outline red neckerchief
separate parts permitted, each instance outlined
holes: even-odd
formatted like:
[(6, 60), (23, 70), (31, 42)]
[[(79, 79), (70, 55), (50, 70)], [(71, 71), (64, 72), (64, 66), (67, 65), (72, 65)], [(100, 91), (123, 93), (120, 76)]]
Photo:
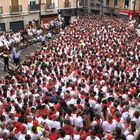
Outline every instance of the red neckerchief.
[(67, 114), (66, 119), (68, 119), (69, 121), (70, 117), (69, 114), (68, 116)]
[(107, 123), (112, 124), (113, 120), (112, 122), (112, 119), (107, 121), (109, 122)]
[(129, 128), (130, 124), (126, 122), (125, 123), (125, 127), (128, 128)]
[(101, 120), (100, 119), (96, 119), (97, 124), (100, 124), (101, 122)]
[(116, 117), (115, 120), (118, 122), (120, 122), (121, 119)]
[(18, 134), (19, 133), (19, 129), (15, 129), (14, 132), (14, 134)]
[(111, 102), (108, 102), (107, 104), (108, 108), (111, 104)]

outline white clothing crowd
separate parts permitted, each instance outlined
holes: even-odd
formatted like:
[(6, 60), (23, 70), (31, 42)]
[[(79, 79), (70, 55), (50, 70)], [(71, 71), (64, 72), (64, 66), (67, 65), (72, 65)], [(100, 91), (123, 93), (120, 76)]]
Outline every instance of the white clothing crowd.
[(13, 43), (20, 43), (20, 42), (22, 39), (21, 33), (20, 32), (16, 32), (16, 33), (11, 32), (5, 33), (7, 32), (2, 32), (0, 36), (0, 47), (1, 47), (5, 46), (9, 51), (10, 49), (10, 45)]
[(86, 140), (133, 140), (140, 126), (140, 39), (134, 30), (128, 28), (126, 21), (117, 17), (93, 15), (84, 15), (64, 29), (61, 29), (60, 35), (54, 39), (48, 41), (47, 46), (37, 51), (27, 60), (21, 65), (0, 81), (0, 138), (6, 140)]

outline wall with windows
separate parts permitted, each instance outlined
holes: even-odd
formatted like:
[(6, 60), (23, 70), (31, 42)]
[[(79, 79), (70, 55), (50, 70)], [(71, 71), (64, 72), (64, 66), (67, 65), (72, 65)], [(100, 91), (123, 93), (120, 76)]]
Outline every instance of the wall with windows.
[[(38, 20), (39, 20), (39, 10), (35, 9), (31, 9), (31, 10), (29, 9), (30, 5), (29, 4), (33, 2), (34, 1), (35, 1), (35, 5), (38, 1), (39, 0), (0, 0), (0, 6), (2, 7), (3, 11), (3, 12), (0, 16), (0, 24), (2, 28), (0, 29), (4, 29), (3, 26), (5, 26), (5, 30), (7, 31), (11, 29), (11, 28), (15, 28), (15, 30), (19, 28), (19, 25), (17, 28), (18, 22), (21, 28), (22, 28), (26, 26), (28, 23), (29, 25), (29, 21)], [(33, 8), (37, 8), (35, 7), (37, 6), (33, 7)]]
[[(54, 15), (58, 14), (58, 9), (63, 10), (67, 10), (72, 12), (76, 7), (76, 0), (41, 0), (41, 12), (40, 9), (39, 0), (0, 0), (0, 25), (1, 29), (4, 29), (4, 25), (7, 31), (10, 30), (10, 26), (13, 27), (15, 27), (18, 21), (20, 23), (21, 27), (23, 26), (25, 27), (29, 22), (34, 20), (39, 21), (40, 17), (40, 15), (43, 16), (47, 15), (48, 16)], [(11, 26), (10, 24), (11, 22)]]
[(107, 6), (114, 7), (118, 7), (120, 9), (126, 9), (133, 10), (134, 8), (134, 2), (136, 2), (135, 7), (136, 10), (140, 10), (140, 0), (103, 0), (104, 2), (104, 4), (105, 2)]

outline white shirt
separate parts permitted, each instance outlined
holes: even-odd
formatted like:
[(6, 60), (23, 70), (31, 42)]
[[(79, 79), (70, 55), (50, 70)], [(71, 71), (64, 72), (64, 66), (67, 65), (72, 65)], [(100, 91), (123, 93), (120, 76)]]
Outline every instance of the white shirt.
[(20, 134), (18, 138), (18, 140), (25, 140), (25, 138), (26, 134)]
[(81, 128), (83, 127), (83, 120), (81, 116), (77, 116), (79, 117), (75, 117), (73, 121), (74, 121), (74, 125)]
[(134, 136), (132, 135), (128, 135), (126, 138), (126, 140), (134, 140)]
[(103, 128), (106, 133), (112, 133), (113, 131), (114, 129), (115, 131), (116, 123), (112, 121), (112, 123), (111, 125), (108, 121), (104, 121), (102, 125)]
[(76, 134), (75, 135), (74, 133), (73, 140), (80, 140), (80, 135)]

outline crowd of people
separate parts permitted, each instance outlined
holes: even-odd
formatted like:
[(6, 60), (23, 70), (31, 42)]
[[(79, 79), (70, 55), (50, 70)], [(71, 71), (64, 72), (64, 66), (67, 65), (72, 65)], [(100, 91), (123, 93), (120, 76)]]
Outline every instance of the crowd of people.
[[(55, 19), (48, 22), (42, 22), (41, 25), (42, 28), (47, 31), (60, 29), (61, 28), (64, 26), (64, 18), (60, 16), (60, 17), (57, 18), (59, 19)], [(54, 32), (55, 32), (55, 31), (54, 30)]]
[(134, 29), (128, 29), (127, 22), (117, 17), (93, 15), (83, 15), (63, 30), (62, 28), (59, 36), (52, 40), (49, 40), (46, 46), (38, 50), (14, 70), (9, 73), (5, 78), (0, 80), (0, 138), (6, 140), (86, 140), (133, 140), (139, 130), (140, 124), (140, 39), (137, 35)]
[(39, 36), (41, 36), (42, 30), (35, 27), (28, 27), (27, 29), (21, 30), (17, 32), (10, 31), (8, 32), (1, 32), (0, 37), (0, 48), (2, 53), (5, 50), (9, 50), (9, 51), (13, 48), (11, 47), (16, 45), (18, 48), (19, 50), (20, 48), (21, 43), (28, 45), (29, 44), (26, 44), (29, 40), (30, 39), (34, 40), (35, 39)]
[(59, 33), (59, 29), (63, 26), (64, 22), (64, 20), (61, 16), (61, 18), (57, 20), (57, 19), (52, 20), (48, 22), (43, 22), (41, 23), (41, 27), (39, 27), (35, 24), (34, 20), (33, 22), (29, 27), (28, 25), (25, 29), (15, 32), (11, 31), (7, 32), (1, 32), (0, 35), (0, 48), (2, 52), (4, 48), (5, 49), (11, 50), (12, 47), (11, 46), (17, 45), (19, 48), (17, 49), (20, 49), (20, 43), (26, 44), (28, 47), (29, 43), (29, 39), (30, 40), (33, 42), (41, 41), (42, 37), (43, 35), (44, 37), (44, 31), (47, 35), (47, 33), (51, 34), (49, 33), (56, 35), (54, 34)]
[(53, 36), (54, 36), (60, 32), (60, 27), (61, 29), (64, 25), (64, 21), (62, 17), (58, 18), (60, 19), (55, 19), (48, 22), (43, 23), (43, 21), (40, 26), (40, 27), (36, 25), (35, 21), (33, 21), (31, 25), (27, 27), (23, 30), (21, 30), (17, 32), (11, 32), (13, 31), (5, 32), (1, 32), (0, 35), (0, 58), (3, 58), (4, 60), (4, 70), (5, 72), (9, 71), (9, 63), (10, 55), (8, 54), (11, 54), (11, 58), (13, 59), (13, 62), (17, 67), (20, 63), (21, 57), (20, 50), (25, 48), (29, 46), (30, 45), (36, 44), (37, 42), (41, 42), (41, 46), (45, 46), (47, 41), (48, 40), (53, 38)]

